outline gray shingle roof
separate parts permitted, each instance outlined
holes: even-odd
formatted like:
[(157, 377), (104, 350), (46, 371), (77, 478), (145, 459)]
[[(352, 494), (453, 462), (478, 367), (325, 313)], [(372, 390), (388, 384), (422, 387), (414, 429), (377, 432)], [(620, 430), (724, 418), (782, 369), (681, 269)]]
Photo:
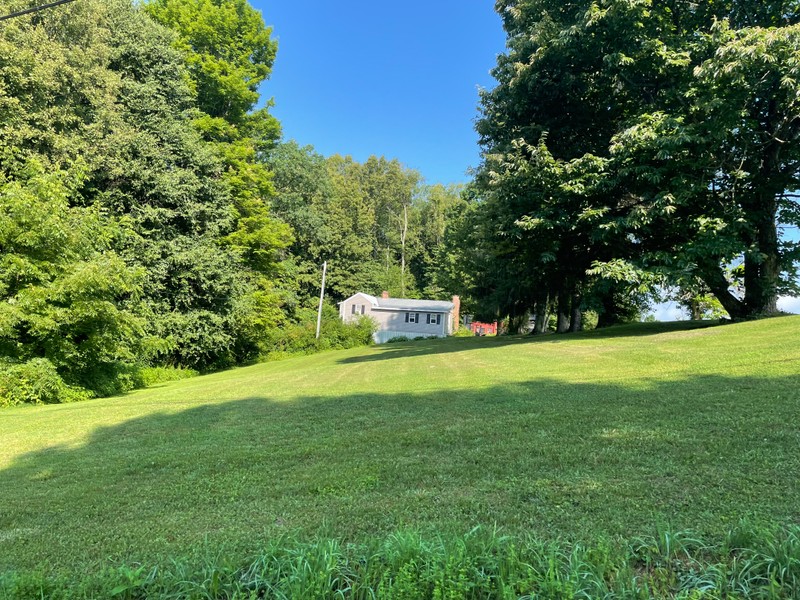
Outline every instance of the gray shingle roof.
[(443, 301), (391, 298), (376, 298), (378, 308), (384, 309), (416, 311), (439, 312), (450, 312), (454, 307), (453, 302)]
[(341, 304), (346, 301), (357, 295), (364, 296), (372, 305), (374, 309), (393, 310), (419, 311), (424, 312), (438, 312), (447, 313), (454, 309), (454, 304), (449, 301), (443, 301), (377, 297), (361, 292), (337, 304)]

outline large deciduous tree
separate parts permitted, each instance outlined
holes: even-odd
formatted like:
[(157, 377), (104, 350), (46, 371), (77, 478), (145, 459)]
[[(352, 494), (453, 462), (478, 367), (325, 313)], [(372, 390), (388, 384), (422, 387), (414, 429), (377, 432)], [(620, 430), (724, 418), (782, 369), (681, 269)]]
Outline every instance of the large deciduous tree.
[[(549, 270), (531, 262), (531, 285), (565, 297), (564, 288), (593, 286), (597, 276), (641, 290), (644, 282), (705, 283), (734, 318), (775, 311), (776, 296), (791, 280), (797, 251), (778, 242), (778, 223), (797, 221), (797, 209), (790, 192), (797, 187), (797, 61), (796, 6), (789, 2), (764, 3), (736, 1), (694, 4), (645, 0), (611, 0), (562, 3), (549, 0), (501, 0), (496, 3), (508, 34), (508, 53), (498, 59), (496, 88), (482, 96), (482, 117), (477, 124), (486, 157), (476, 180), (487, 210), (504, 215), (507, 240), (517, 249), (514, 258), (543, 244), (556, 259)], [(739, 260), (743, 262), (743, 296), (732, 289), (725, 272)], [(642, 270), (657, 273), (660, 279), (642, 274)]]
[[(77, 207), (98, 204), (122, 221), (130, 234), (115, 240), (113, 247), (129, 266), (142, 269), (141, 296), (129, 300), (129, 308), (144, 319), (148, 333), (164, 342), (153, 347), (154, 354), (139, 359), (204, 369), (217, 367), (254, 357), (264, 328), (280, 323), (280, 300), (271, 288), (271, 278), (290, 238), (287, 227), (268, 217), (265, 198), (271, 190), (268, 173), (258, 162), (255, 134), (228, 142), (211, 139), (199, 124), (211, 117), (237, 131), (236, 126), (200, 110), (184, 52), (175, 48), (176, 36), (126, 0), (85, 0), (42, 13), (36, 20), (26, 17), (5, 24), (0, 33), (0, 172), (10, 180), (18, 179), (31, 158), (40, 161), (47, 170), (68, 169), (80, 164), (84, 174), (69, 201)], [(250, 123), (248, 114), (235, 114), (242, 123)], [(269, 127), (252, 126), (248, 131), (268, 131)], [(274, 130), (258, 140), (274, 140)], [(242, 157), (238, 162), (230, 159), (231, 154)]]
[(125, 300), (140, 293), (140, 274), (110, 249), (116, 237), (123, 234), (118, 225), (104, 216), (99, 206), (71, 207), (69, 202), (80, 182), (81, 173), (43, 173), (41, 165), (31, 162), (15, 182), (0, 177), (0, 405), (27, 402), (59, 402), (82, 396), (84, 389), (95, 394), (109, 394), (126, 389), (125, 374), (135, 362), (143, 340), (143, 323), (124, 307)]

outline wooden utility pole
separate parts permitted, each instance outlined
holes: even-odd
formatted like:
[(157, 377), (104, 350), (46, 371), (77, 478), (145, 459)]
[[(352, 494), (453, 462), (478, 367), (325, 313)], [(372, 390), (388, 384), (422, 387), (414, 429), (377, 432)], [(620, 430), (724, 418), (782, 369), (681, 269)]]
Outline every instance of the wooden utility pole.
[(327, 261), (324, 261), (323, 265), (323, 269), (321, 289), (318, 312), (318, 315), (316, 329), (316, 339), (319, 339), (320, 335), (321, 322), (323, 302), (324, 295), (325, 289), (325, 285), (327, 265)]

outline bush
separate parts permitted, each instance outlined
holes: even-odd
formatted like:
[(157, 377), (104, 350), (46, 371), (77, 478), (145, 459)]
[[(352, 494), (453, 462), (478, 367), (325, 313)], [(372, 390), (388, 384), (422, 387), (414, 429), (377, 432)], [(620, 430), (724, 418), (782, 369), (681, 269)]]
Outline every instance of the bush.
[(58, 373), (55, 367), (49, 360), (42, 358), (35, 358), (23, 363), (0, 363), (0, 406), (10, 406), (24, 404), (46, 404), (70, 402), (89, 398), (93, 395), (84, 389), (67, 385)]
[(409, 337), (403, 336), (397, 336), (390, 338), (384, 343), (395, 343), (406, 342), (411, 341)]
[(179, 367), (141, 367), (136, 374), (136, 387), (147, 387), (152, 385), (191, 378), (199, 375), (198, 371), (191, 369)]
[(299, 322), (272, 332), (265, 346), (267, 350), (263, 357), (271, 360), (291, 355), (308, 354), (324, 350), (341, 349), (370, 345), (373, 341), (372, 337), (378, 325), (369, 317), (363, 316), (350, 324), (342, 322), (336, 309), (326, 305), (323, 309), (323, 318), (320, 333), (320, 338), (316, 340), (316, 312), (309, 309), (298, 312)]
[(452, 337), (474, 337), (474, 333), (468, 328), (464, 327), (460, 327), (456, 329), (452, 335)]

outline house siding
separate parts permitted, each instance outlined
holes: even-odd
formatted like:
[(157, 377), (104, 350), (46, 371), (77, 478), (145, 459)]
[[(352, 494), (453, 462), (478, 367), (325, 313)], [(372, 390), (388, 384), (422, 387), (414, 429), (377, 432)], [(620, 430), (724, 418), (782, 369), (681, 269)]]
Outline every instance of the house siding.
[[(375, 343), (384, 343), (394, 337), (444, 337), (452, 333), (453, 320), (452, 311), (448, 312), (431, 307), (415, 309), (388, 307), (378, 306), (379, 300), (366, 294), (359, 293), (339, 303), (339, 311), (341, 319), (347, 323), (351, 322), (362, 315), (370, 317), (377, 323), (378, 329), (373, 336)], [(437, 314), (441, 316), (439, 324), (427, 324), (427, 314)], [(417, 323), (406, 322), (406, 315), (412, 313), (419, 315)], [(352, 313), (354, 305), (356, 312)]]
[[(360, 309), (362, 305), (364, 309), (363, 315), (375, 318), (372, 312), (372, 307), (373, 308), (371, 300), (364, 295), (360, 294), (356, 294), (356, 295), (340, 303), (340, 316), (345, 323), (349, 323), (363, 314)], [(357, 313), (353, 315), (352, 308), (355, 304)]]
[[(442, 314), (441, 323), (437, 324), (427, 324), (426, 312), (390, 310), (381, 309), (373, 311), (370, 315), (379, 324), (379, 329), (374, 336), (376, 343), (383, 343), (394, 337), (404, 336), (411, 338), (419, 336), (430, 336), (445, 337), (449, 332), (448, 327), (450, 318), (448, 314)], [(407, 313), (415, 313), (419, 315), (420, 323), (406, 323), (405, 318)]]

